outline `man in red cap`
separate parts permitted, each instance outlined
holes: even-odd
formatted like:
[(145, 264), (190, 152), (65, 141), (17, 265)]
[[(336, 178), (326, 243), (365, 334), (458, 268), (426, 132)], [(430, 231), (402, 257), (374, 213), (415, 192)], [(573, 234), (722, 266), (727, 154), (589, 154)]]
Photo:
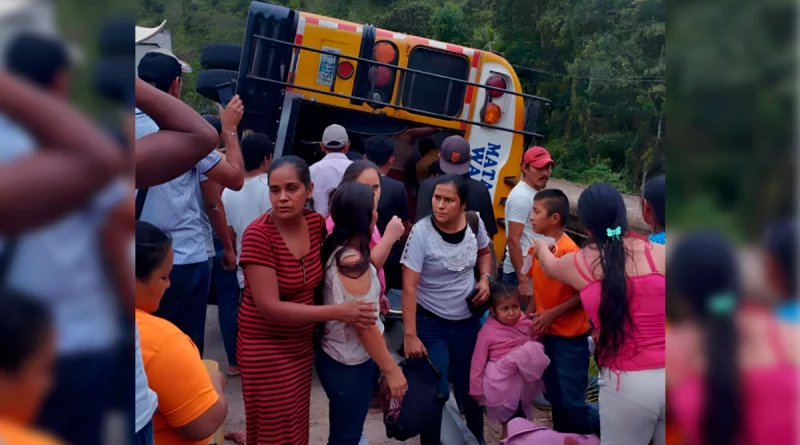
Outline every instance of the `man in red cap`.
[(534, 197), (537, 192), (545, 188), (550, 177), (555, 164), (549, 152), (544, 147), (534, 146), (524, 153), (522, 163), (522, 176), (521, 180), (510, 193), (506, 201), (505, 210), (505, 219), (507, 242), (506, 252), (503, 267), (503, 279), (506, 283), (517, 286), (525, 304), (525, 297), (529, 300), (532, 295), (532, 288), (528, 274), (531, 266), (532, 256), (528, 256), (528, 252), (536, 235), (533, 230), (530, 221)]

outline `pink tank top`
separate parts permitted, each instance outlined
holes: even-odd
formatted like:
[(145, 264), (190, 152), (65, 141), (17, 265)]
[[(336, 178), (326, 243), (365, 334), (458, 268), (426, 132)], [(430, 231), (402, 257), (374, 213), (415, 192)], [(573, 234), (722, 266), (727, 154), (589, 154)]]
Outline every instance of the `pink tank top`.
[[(626, 331), (625, 341), (616, 356), (598, 365), (616, 372), (657, 369), (665, 367), (665, 327), (666, 323), (665, 306), (665, 277), (657, 269), (653, 260), (649, 243), (647, 243), (644, 251), (650, 270), (648, 274), (632, 277), (628, 280), (629, 307), (634, 328)], [(579, 253), (575, 253), (573, 259), (576, 269), (589, 284), (580, 290), (581, 301), (594, 326), (600, 329), (599, 310), (601, 295), (601, 281), (586, 274), (579, 266), (577, 260)], [(582, 255), (588, 270), (593, 270), (586, 256)]]
[[(771, 445), (796, 443), (797, 436), (796, 421), (799, 412), (795, 401), (799, 388), (800, 370), (790, 363), (780, 340), (777, 324), (770, 325), (769, 340), (778, 357), (778, 363), (771, 367), (747, 370), (741, 376), (740, 405), (743, 409), (740, 429), (741, 433), (737, 443), (743, 445)], [(690, 375), (669, 394), (670, 415), (674, 415), (677, 424), (691, 443), (703, 444), (701, 430), (704, 408), (704, 376)]]

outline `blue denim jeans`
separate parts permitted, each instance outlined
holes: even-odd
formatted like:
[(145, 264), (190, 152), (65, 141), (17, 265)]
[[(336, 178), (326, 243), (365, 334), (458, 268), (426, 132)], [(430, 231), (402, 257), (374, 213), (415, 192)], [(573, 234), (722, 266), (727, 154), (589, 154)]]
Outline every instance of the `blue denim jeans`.
[(55, 386), (47, 398), (36, 422), (39, 427), (69, 444), (98, 445), (104, 443), (103, 435), (106, 417), (112, 405), (117, 372), (116, 361), (118, 357), (116, 347), (105, 350), (58, 358), (56, 365), (56, 375)]
[(222, 267), (223, 246), (220, 240), (215, 237), (216, 256), (213, 260), (211, 283), (212, 291), (216, 296), (218, 315), (223, 342), (227, 357), (229, 366), (236, 366), (236, 341), (238, 329), (237, 322), (240, 290), (236, 271), (225, 271)]
[(329, 421), (330, 427), (328, 445), (358, 445), (362, 437), (363, 427), (370, 405), (375, 367), (373, 360), (369, 360), (359, 365), (345, 365), (335, 360), (322, 350), (321, 346), (317, 345), (315, 353), (315, 363), (316, 371), (325, 392), (329, 400)]
[(545, 335), (541, 341), (544, 346), (546, 355), (550, 358), (551, 362), (544, 372), (543, 379), (546, 389), (545, 396), (552, 406), (553, 430), (564, 433), (589, 434), (599, 431), (599, 414), (597, 408), (586, 402), (586, 391), (588, 382), (589, 352), (588, 333), (578, 337), (570, 338), (552, 335)]
[(154, 445), (154, 433), (152, 420), (139, 431), (135, 433), (134, 441), (134, 445)]
[[(473, 316), (465, 320), (454, 321), (444, 319), (423, 311), (417, 307), (417, 334), (427, 351), (429, 359), (441, 373), (441, 378), (437, 385), (440, 393), (445, 401), (449, 398), (451, 381), (454, 388), (454, 394), (463, 410), (468, 428), (482, 444), (483, 438), (483, 411), (475, 399), (469, 395), (469, 382), (471, 361), (480, 325), (480, 316)], [(430, 429), (421, 434), (421, 445), (436, 445), (440, 443), (442, 416), (442, 410), (437, 419), (431, 419)]]
[(152, 314), (165, 319), (174, 324), (194, 342), (202, 356), (203, 352), (206, 315), (206, 307), (208, 300), (210, 285), (210, 279), (209, 262), (207, 261), (184, 265), (175, 265), (170, 274), (170, 286), (165, 293), (157, 311)]
[(519, 282), (516, 273), (512, 272), (513, 273), (507, 273), (503, 272), (502, 278), (503, 282), (509, 284), (513, 286), (518, 286)]

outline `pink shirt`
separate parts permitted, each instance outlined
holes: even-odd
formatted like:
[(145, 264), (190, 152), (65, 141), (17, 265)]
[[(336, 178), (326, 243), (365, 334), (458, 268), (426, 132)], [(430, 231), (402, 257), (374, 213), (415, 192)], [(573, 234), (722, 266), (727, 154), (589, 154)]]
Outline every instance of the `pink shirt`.
[[(372, 237), (369, 244), (370, 249), (374, 248), (381, 240), (382, 238), (377, 226), (376, 226), (373, 231)], [(386, 291), (385, 275), (382, 267), (381, 269), (378, 270), (378, 277), (380, 284), (380, 288), (381, 296), (385, 295)], [(331, 233), (335, 225), (330, 215), (326, 219), (326, 226), (328, 233)]]
[(533, 321), (522, 316), (514, 326), (507, 326), (497, 321), (494, 317), (490, 316), (479, 332), (471, 363), (470, 374), (470, 394), (483, 394), (483, 378), (487, 361), (496, 361), (508, 354), (515, 348), (522, 345), (531, 340), (530, 331)]
[[(634, 371), (665, 368), (665, 330), (666, 326), (665, 303), (665, 276), (658, 272), (653, 261), (649, 244), (645, 249), (645, 254), (651, 270), (648, 274), (632, 277), (628, 280), (629, 307), (634, 328), (626, 331), (625, 340), (616, 357), (607, 362), (598, 364), (613, 371)], [(590, 277), (578, 266), (577, 259), (580, 252), (572, 256), (576, 269), (589, 284), (580, 290), (580, 297), (584, 308), (596, 328), (600, 328), (599, 311), (601, 295), (601, 280)], [(592, 270), (587, 258), (583, 256), (588, 270)]]
[[(768, 445), (797, 443), (796, 422), (798, 410), (794, 402), (799, 386), (800, 369), (791, 362), (785, 351), (785, 347), (781, 339), (777, 320), (770, 319), (767, 333), (770, 346), (776, 355), (778, 361), (774, 365), (749, 369), (741, 371), (739, 384), (742, 409), (740, 423), (740, 436), (735, 443), (743, 445)], [(674, 360), (674, 364), (671, 356), (670, 376), (678, 380), (668, 396), (672, 416), (691, 443), (702, 444), (702, 421), (706, 405), (705, 376), (695, 374), (695, 371), (681, 366), (687, 360)], [(752, 312), (759, 310), (745, 307), (742, 311), (746, 317), (749, 312), (755, 317), (759, 315)], [(671, 338), (672, 341), (680, 338)]]

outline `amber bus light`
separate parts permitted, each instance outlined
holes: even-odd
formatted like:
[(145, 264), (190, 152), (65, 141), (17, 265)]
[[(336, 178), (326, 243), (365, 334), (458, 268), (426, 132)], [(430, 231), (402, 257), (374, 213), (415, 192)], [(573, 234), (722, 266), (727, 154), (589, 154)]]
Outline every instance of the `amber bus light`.
[(485, 123), (494, 125), (500, 122), (502, 116), (502, 112), (501, 108), (497, 104), (489, 102), (484, 107), (482, 111), (482, 119)]

